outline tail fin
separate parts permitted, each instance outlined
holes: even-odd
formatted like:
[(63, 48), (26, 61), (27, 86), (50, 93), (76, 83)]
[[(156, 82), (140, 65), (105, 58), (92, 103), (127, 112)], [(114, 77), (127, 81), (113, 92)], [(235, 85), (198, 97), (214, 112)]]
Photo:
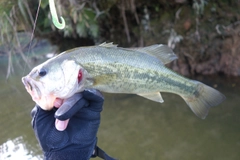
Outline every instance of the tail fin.
[(208, 111), (211, 107), (216, 106), (223, 102), (226, 98), (223, 94), (213, 88), (210, 87), (200, 82), (196, 81), (193, 82), (196, 83), (197, 87), (197, 89), (193, 95), (191, 96), (182, 96), (182, 97), (194, 113), (199, 117), (203, 119), (205, 119), (208, 113)]

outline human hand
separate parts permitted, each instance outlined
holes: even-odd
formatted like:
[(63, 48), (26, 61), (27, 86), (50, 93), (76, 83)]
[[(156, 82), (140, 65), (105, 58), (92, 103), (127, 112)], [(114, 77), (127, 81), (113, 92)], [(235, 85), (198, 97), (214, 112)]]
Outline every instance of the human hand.
[[(59, 109), (55, 112), (55, 119), (56, 117), (55, 125), (56, 129), (60, 131), (61, 131), (65, 130), (68, 124), (69, 120), (69, 118), (73, 116), (79, 109), (78, 107), (73, 107), (76, 102), (82, 98), (82, 93), (76, 93), (71, 97), (67, 99), (63, 100), (64, 99), (56, 99), (54, 103), (54, 106)], [(85, 96), (88, 99), (94, 102), (94, 101), (98, 101), (99, 102), (103, 100), (101, 99), (104, 99), (102, 95), (99, 91), (92, 89), (88, 89), (90, 90), (85, 90), (89, 92), (90, 93), (84, 92)], [(91, 95), (93, 94), (94, 96)], [(97, 98), (99, 97), (100, 99)]]
[[(89, 159), (93, 153), (96, 142), (96, 136), (100, 123), (100, 112), (102, 111), (102, 107), (104, 99), (100, 92), (93, 90), (87, 90), (82, 92), (82, 96), (73, 107), (67, 108), (66, 106), (73, 103), (72, 101), (66, 101), (62, 103), (60, 99), (59, 101), (61, 106), (59, 109), (55, 109), (48, 111), (44, 110), (37, 106), (32, 110), (32, 125), (37, 138), (44, 152), (45, 157), (56, 159)], [(64, 121), (68, 120), (68, 124), (63, 131), (59, 131), (54, 127), (56, 122), (55, 118), (61, 121)]]
[[(55, 118), (56, 118), (55, 122), (55, 126), (57, 130), (61, 131), (65, 130), (68, 124), (69, 120), (69, 118), (73, 116), (77, 110), (75, 109), (79, 109), (73, 107), (76, 102), (82, 98), (82, 93), (76, 93), (71, 97), (65, 100), (57, 98), (54, 102), (54, 107), (59, 109), (55, 112)], [(57, 119), (60, 118), (61, 118), (61, 120)]]

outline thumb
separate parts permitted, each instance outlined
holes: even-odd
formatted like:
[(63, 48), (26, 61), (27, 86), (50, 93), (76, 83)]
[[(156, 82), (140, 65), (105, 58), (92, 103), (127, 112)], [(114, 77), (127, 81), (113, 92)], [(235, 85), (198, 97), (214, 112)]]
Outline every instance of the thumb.
[(69, 120), (69, 119), (63, 121), (56, 119), (55, 122), (55, 126), (58, 131), (64, 131), (67, 127)]
[(62, 105), (64, 100), (59, 98), (56, 98), (53, 105), (57, 108), (58, 108)]

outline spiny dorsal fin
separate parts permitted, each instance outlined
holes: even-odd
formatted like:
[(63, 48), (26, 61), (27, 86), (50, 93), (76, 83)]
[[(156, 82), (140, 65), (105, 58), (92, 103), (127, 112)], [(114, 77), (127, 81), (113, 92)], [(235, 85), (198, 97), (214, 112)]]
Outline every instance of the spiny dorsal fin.
[(138, 95), (151, 100), (154, 101), (158, 102), (163, 103), (164, 101), (160, 93), (161, 92), (156, 92), (154, 93), (141, 93), (136, 95)]
[(99, 45), (100, 46), (109, 48), (113, 47), (116, 48), (117, 46), (118, 45), (114, 45), (113, 42), (107, 43), (105, 42)]
[(157, 45), (159, 44), (154, 44), (156, 45), (153, 45), (141, 48), (137, 48), (133, 49), (136, 50), (140, 52), (143, 52), (155, 57), (165, 64), (170, 63), (172, 61), (177, 59), (178, 58), (174, 52), (166, 45), (161, 45), (163, 44)]

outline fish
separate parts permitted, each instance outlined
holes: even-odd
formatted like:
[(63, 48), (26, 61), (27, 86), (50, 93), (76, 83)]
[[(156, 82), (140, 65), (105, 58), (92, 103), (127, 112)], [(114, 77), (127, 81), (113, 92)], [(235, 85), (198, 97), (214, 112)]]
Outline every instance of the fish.
[(156, 102), (163, 103), (164, 101), (161, 94), (162, 92), (166, 92), (176, 94), (183, 98), (192, 111), (199, 117), (203, 119), (207, 116), (210, 108), (218, 105), (224, 101), (226, 97), (217, 90), (200, 82), (183, 77), (165, 66), (165, 64), (169, 63), (178, 58), (174, 52), (166, 45), (160, 44), (156, 44), (144, 47), (136, 48), (123, 48), (111, 43), (104, 43), (95, 46), (81, 47), (75, 48), (64, 52), (52, 58), (33, 68), (28, 75), (22, 77), (22, 81), (27, 91), (35, 102), (45, 110), (49, 110), (53, 108), (54, 101), (58, 98), (63, 99), (67, 99), (76, 93), (81, 92), (86, 89), (95, 89), (102, 92), (113, 93), (118, 93), (135, 94)]

